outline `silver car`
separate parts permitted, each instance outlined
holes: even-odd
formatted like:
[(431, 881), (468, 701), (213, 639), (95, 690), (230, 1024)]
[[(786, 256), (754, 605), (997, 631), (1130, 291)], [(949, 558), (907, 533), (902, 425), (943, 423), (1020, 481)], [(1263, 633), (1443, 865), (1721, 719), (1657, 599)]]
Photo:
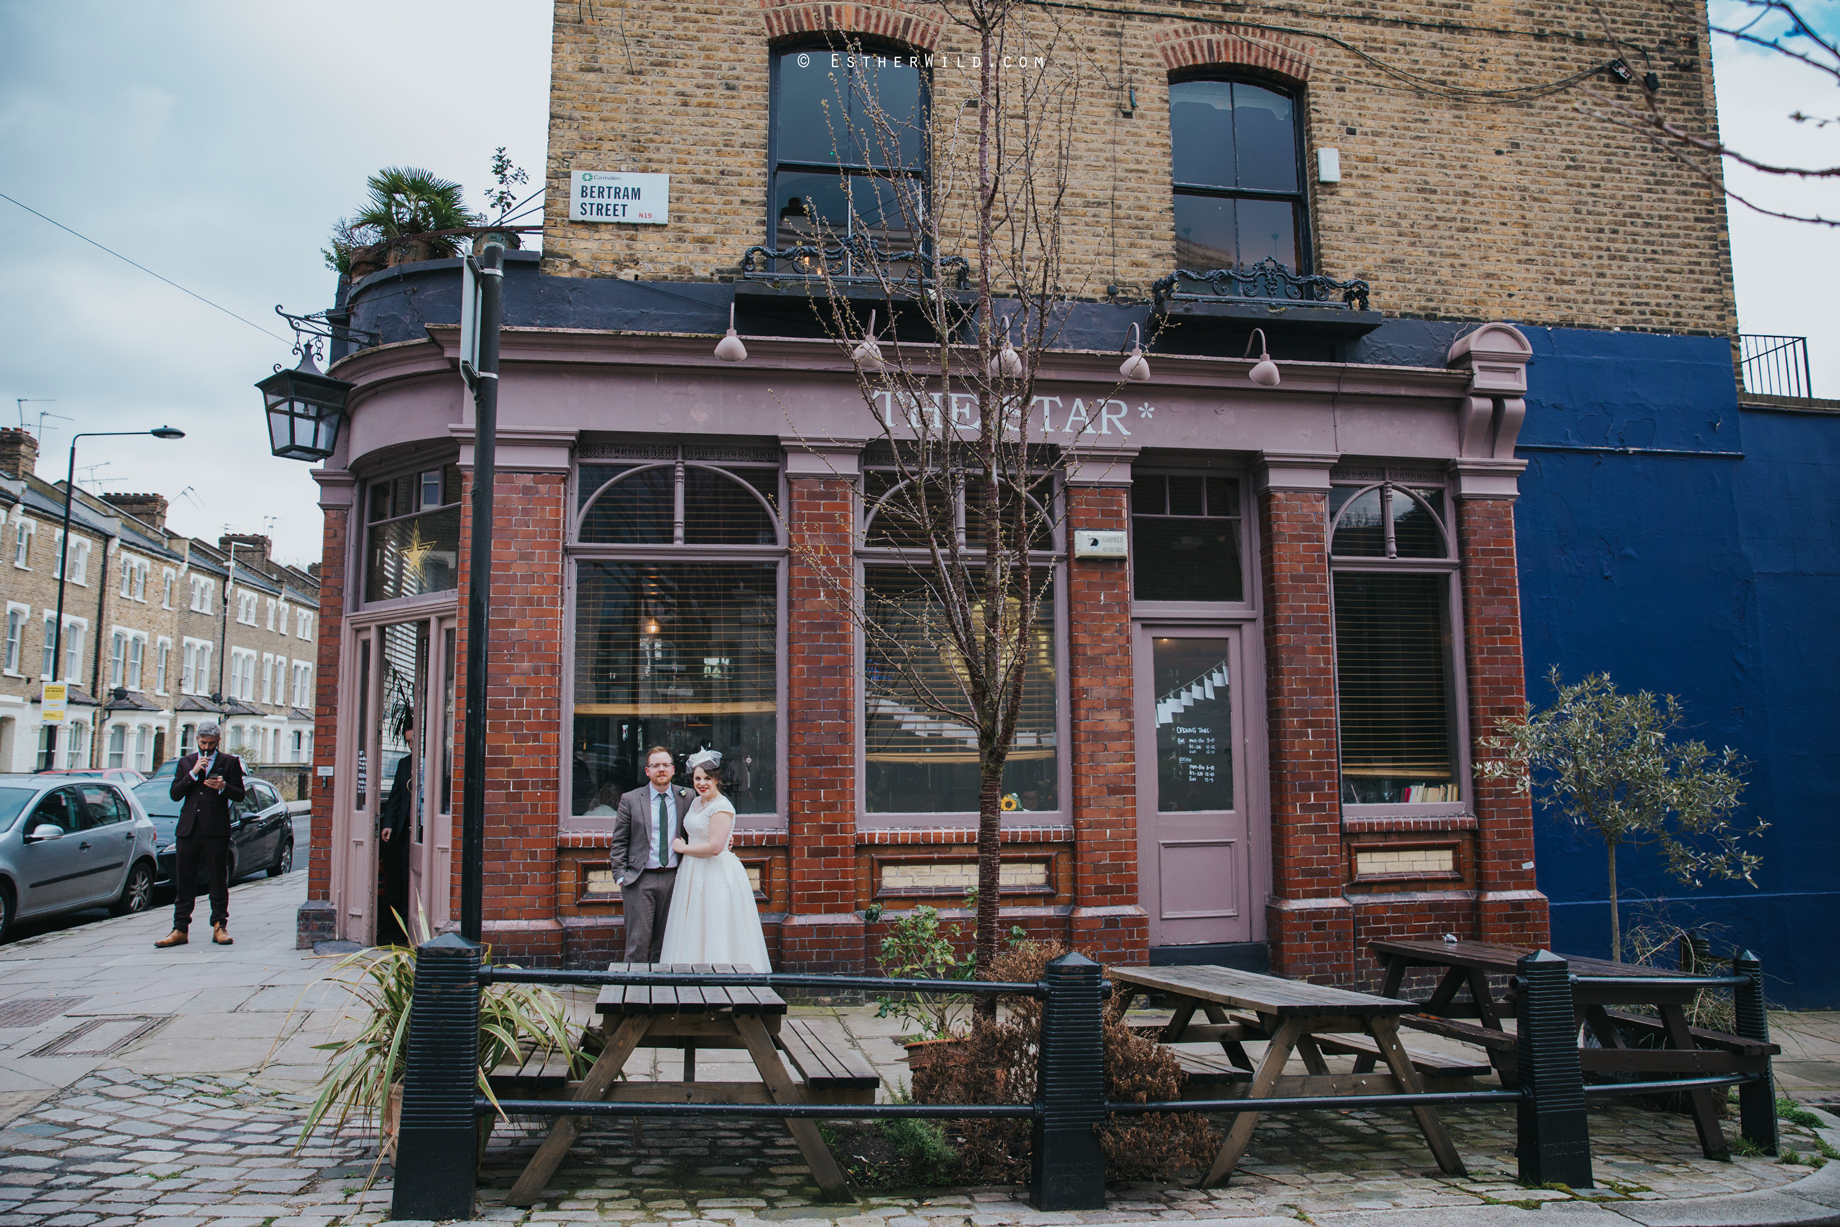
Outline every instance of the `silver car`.
[(152, 903), (156, 871), (155, 826), (129, 789), (103, 779), (50, 775), (0, 775), (0, 938), (15, 919), (34, 918), (105, 906), (117, 915), (147, 910)]

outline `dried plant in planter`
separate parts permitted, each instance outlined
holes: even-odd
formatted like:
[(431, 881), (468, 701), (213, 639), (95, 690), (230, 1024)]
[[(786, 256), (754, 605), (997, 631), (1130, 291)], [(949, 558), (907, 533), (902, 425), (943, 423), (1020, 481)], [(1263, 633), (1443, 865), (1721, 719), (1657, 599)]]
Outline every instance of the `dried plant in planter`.
[[(1006, 1010), (994, 1023), (977, 1018), (960, 1051), (913, 1076), (913, 1097), (920, 1103), (1028, 1103), (1034, 1099), (1036, 1066), (1044, 1002), (1034, 998), (1004, 999)], [(1184, 1113), (1110, 1119), (1099, 1131), (1108, 1180), (1175, 1180), (1183, 1170), (1205, 1169), (1219, 1148), (1220, 1138), (1204, 1115)], [(1104, 1018), (1105, 1092), (1112, 1102), (1154, 1102), (1180, 1099), (1183, 1076), (1175, 1057), (1154, 1040), (1131, 1033), (1115, 998)], [(971, 1120), (960, 1122), (960, 1179), (970, 1182), (1012, 1182), (1028, 1178), (1031, 1143), (1029, 1123), (1022, 1120)], [(1040, 981), (1050, 960), (1070, 951), (1066, 944), (1025, 943), (999, 955), (993, 965), (992, 978), (1005, 981)]]

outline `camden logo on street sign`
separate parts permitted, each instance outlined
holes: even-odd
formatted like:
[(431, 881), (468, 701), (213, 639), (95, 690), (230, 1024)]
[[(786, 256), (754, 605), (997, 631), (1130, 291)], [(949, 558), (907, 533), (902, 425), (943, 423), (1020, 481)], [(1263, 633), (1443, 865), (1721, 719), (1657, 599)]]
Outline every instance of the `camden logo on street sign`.
[(663, 225), (669, 223), (669, 174), (592, 171), (572, 171), (569, 220), (583, 222)]

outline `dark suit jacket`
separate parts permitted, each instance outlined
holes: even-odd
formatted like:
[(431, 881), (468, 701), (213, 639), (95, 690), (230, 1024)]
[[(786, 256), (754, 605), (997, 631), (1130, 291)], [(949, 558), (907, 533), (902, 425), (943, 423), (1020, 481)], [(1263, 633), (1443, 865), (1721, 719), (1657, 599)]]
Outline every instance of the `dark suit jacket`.
[(405, 847), (410, 833), (410, 820), (414, 787), (413, 755), (406, 755), (397, 763), (390, 797), (384, 802), (379, 815), (379, 828), (389, 830), (388, 850), (397, 851)]
[(238, 756), (219, 750), (211, 774), (221, 775), (226, 783), (221, 792), (206, 787), (202, 778), (194, 779), (191, 774), (201, 755), (195, 752), (184, 756), (177, 766), (170, 792), (171, 799), (182, 803), (180, 818), (175, 831), (177, 837), (229, 838), (231, 831), (230, 802), (243, 800), (246, 795), (242, 765)]
[[(610, 858), (612, 868), (622, 887), (631, 885), (647, 867), (651, 855), (653, 830), (656, 824), (655, 792), (649, 782), (642, 787), (624, 794), (617, 807)], [(674, 785), (670, 788), (675, 809), (675, 838), (685, 838), (683, 820), (694, 795), (686, 788)]]

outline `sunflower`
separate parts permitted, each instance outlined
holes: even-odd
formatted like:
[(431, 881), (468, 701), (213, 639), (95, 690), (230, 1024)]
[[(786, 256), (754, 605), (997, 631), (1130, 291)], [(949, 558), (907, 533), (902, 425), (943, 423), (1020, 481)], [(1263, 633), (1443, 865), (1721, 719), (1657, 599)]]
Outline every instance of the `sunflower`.
[(1015, 811), (1020, 809), (1019, 797), (1014, 793), (1002, 795), (1001, 806), (1002, 811), (1007, 812)]

